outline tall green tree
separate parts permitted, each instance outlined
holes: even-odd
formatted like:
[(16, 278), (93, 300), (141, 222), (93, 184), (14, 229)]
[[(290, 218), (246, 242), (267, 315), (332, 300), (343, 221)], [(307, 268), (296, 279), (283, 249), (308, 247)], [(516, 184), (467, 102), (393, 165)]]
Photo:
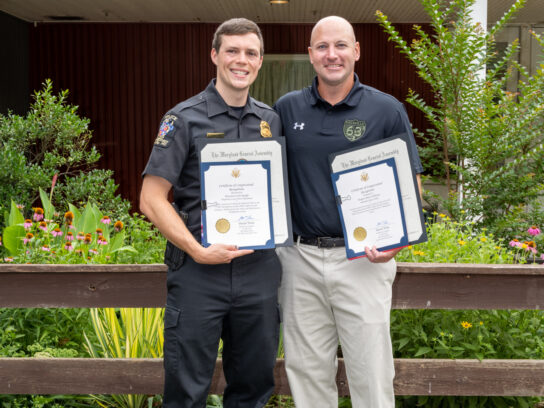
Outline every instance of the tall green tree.
[[(399, 34), (384, 14), (379, 11), (375, 15), (390, 39), (414, 65), (419, 75), (431, 88), (434, 95), (433, 101), (427, 101), (411, 89), (406, 101), (424, 113), (431, 127), (415, 133), (425, 142), (420, 152), (427, 173), (440, 177), (447, 187), (449, 195), (441, 204), (455, 217), (468, 217), (498, 232), (503, 231), (534, 201), (544, 194), (544, 148), (543, 144), (544, 124), (544, 64), (540, 66), (533, 75), (515, 59), (520, 47), (518, 41), (509, 44), (503, 55), (498, 54), (495, 38), (497, 34), (520, 8), (524, 6), (526, 0), (517, 0), (505, 14), (487, 31), (472, 20), (470, 12), (475, 0), (420, 0), (430, 19), (430, 30), (414, 25), (416, 39), (409, 44)], [(520, 78), (516, 92), (509, 92), (506, 88), (507, 81), (518, 74)], [(544, 40), (533, 32), (535, 39), (544, 50)], [(479, 74), (483, 70), (488, 71), (485, 80)], [(459, 201), (461, 191), (465, 194)]]

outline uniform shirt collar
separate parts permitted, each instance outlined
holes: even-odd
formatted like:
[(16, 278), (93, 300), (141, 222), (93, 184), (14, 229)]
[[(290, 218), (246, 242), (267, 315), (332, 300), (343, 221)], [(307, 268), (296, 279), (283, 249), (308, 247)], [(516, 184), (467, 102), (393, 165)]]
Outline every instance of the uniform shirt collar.
[[(216, 79), (212, 79), (205, 90), (205, 92), (207, 103), (208, 117), (212, 117), (221, 114), (229, 112), (229, 108), (227, 104), (217, 90), (215, 86)], [(254, 108), (254, 101), (248, 96), (247, 100), (242, 113), (241, 118), (247, 114), (252, 113), (258, 116)]]
[[(358, 105), (362, 96), (362, 87), (358, 77), (356, 73), (354, 73), (354, 83), (352, 88), (346, 97), (340, 102), (336, 106), (344, 104), (353, 107)], [(315, 106), (319, 102), (327, 105), (331, 105), (321, 97), (318, 91), (318, 80), (317, 76), (314, 78), (311, 86), (309, 95), (310, 99), (310, 103)]]

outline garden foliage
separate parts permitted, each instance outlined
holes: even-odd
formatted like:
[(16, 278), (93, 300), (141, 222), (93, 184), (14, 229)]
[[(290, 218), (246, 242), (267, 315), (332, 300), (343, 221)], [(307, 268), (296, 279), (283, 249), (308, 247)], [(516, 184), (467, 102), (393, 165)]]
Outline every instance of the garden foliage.
[[(441, 203), (455, 219), (468, 218), (504, 236), (511, 234), (510, 226), (532, 203), (543, 196), (544, 164), (544, 63), (530, 76), (528, 69), (517, 62), (516, 57), (519, 47), (518, 40), (510, 44), (503, 55), (498, 55), (494, 37), (527, 1), (517, 0), (503, 17), (487, 31), (472, 21), (470, 13), (474, 0), (420, 0), (430, 19), (430, 29), (415, 25), (416, 38), (409, 45), (399, 34), (384, 14), (378, 11), (377, 18), (391, 40), (414, 65), (419, 75), (432, 90), (434, 97), (432, 101), (425, 100), (411, 89), (407, 101), (425, 114), (431, 128), (415, 132), (424, 142), (424, 147), (419, 150), (426, 172), (443, 179), (449, 191), (449, 197)], [(507, 91), (506, 84), (519, 73), (520, 77), (516, 91)], [(544, 39), (533, 33), (534, 39), (544, 48)], [(483, 79), (481, 73), (487, 69), (487, 77)], [(466, 215), (459, 215), (462, 209)]]
[(129, 202), (114, 194), (117, 187), (113, 182), (111, 171), (93, 168), (101, 156), (95, 147), (90, 145), (92, 135), (89, 126), (89, 120), (78, 116), (77, 107), (67, 104), (68, 90), (63, 90), (57, 96), (53, 92), (53, 83), (47, 79), (43, 85), (43, 89), (34, 93), (34, 101), (25, 117), (13, 114), (0, 115), (0, 214), (4, 214), (5, 206), (12, 200), (19, 204), (26, 203), (33, 205), (38, 198), (39, 189), (50, 190), (55, 184), (57, 191), (53, 199), (61, 208), (71, 202), (77, 204), (89, 201), (98, 205), (102, 210), (118, 214), (129, 211)]

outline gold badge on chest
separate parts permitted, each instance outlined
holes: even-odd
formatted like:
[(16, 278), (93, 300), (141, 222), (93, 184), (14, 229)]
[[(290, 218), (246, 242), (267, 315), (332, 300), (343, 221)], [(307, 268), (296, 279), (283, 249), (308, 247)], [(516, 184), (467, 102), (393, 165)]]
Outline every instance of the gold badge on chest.
[(263, 138), (267, 138), (272, 137), (270, 126), (266, 121), (261, 121), (260, 124), (260, 133)]

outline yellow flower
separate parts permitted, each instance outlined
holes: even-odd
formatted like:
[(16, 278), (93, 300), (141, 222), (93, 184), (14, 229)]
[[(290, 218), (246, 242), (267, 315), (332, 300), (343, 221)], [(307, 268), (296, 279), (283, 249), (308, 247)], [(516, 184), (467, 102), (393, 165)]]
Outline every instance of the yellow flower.
[(440, 212), (439, 217), (444, 218), (446, 217), (446, 215), (442, 213), (441, 214)]
[(444, 336), (446, 334), (444, 332), (440, 332), (440, 336)]
[(466, 242), (462, 240), (460, 240), (459, 239), (458, 244), (462, 246), (466, 244)]
[(462, 321), (461, 324), (461, 325), (463, 328), (468, 330), (468, 329), (472, 327), (472, 324), (466, 321)]
[(487, 238), (486, 237), (482, 237), (479, 239), (483, 242), (486, 242), (487, 240)]
[(417, 251), (413, 251), (413, 254), (416, 256), (423, 256), (426, 254), (422, 251), (416, 250)]
[(483, 321), (480, 321), (479, 324), (481, 326), (484, 324)]

